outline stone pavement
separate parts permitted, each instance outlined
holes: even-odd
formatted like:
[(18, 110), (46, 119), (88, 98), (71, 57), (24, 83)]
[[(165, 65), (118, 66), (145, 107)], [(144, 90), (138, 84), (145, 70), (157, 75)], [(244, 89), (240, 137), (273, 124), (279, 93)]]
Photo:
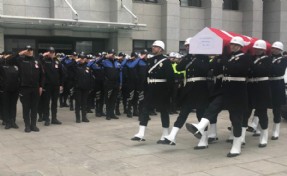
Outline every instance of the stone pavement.
[[(60, 126), (52, 125), (47, 127), (40, 123), (37, 124), (41, 131), (25, 134), (20, 105), (17, 117), (17, 122), (20, 127), (18, 130), (12, 129), (6, 130), (2, 127), (0, 130), (0, 176), (115, 176), (142, 176), (146, 175), (171, 176), (255, 176), (263, 175), (274, 176), (282, 176), (287, 175), (287, 122), (283, 120), (281, 127), (281, 135), (278, 141), (269, 141), (268, 146), (262, 149), (257, 148), (259, 137), (252, 137), (251, 133), (247, 133), (246, 140), (247, 144), (242, 149), (242, 153), (239, 157), (233, 158), (227, 158), (226, 155), (229, 151), (232, 145), (225, 142), (229, 134), (226, 127), (230, 125), (227, 112), (223, 112), (219, 115), (218, 128), (219, 140), (217, 143), (209, 145), (208, 149), (198, 151), (192, 148), (197, 144), (198, 140), (189, 133), (184, 127), (178, 134), (176, 146), (160, 145), (156, 143), (161, 134), (161, 125), (159, 116), (153, 116), (146, 131), (146, 142), (134, 142), (129, 139), (138, 131), (138, 123), (137, 118), (130, 119), (122, 115), (119, 120), (112, 120), (108, 121), (103, 118), (97, 118), (92, 114), (87, 114), (91, 122), (76, 124), (74, 114), (66, 108), (59, 108), (59, 119), (64, 123)], [(195, 114), (191, 113), (188, 122), (196, 122)], [(175, 120), (177, 115), (171, 115), (171, 125)], [(268, 134), (271, 135), (271, 127)]]

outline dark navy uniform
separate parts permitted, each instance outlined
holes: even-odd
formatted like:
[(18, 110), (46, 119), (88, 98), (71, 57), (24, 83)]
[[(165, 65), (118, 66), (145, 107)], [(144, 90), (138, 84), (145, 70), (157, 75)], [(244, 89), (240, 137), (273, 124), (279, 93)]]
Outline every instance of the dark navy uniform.
[(137, 73), (138, 77), (137, 82), (137, 92), (138, 108), (139, 114), (141, 114), (143, 109), (144, 92), (144, 90), (147, 78), (147, 70), (148, 72), (147, 61), (144, 59), (140, 59), (140, 60), (137, 66)]
[(287, 104), (286, 103), (285, 85), (284, 82), (284, 76), (287, 64), (287, 58), (282, 56), (283, 55), (273, 55), (271, 56), (272, 60), (270, 75), (270, 83), (272, 99), (272, 107), (273, 111), (274, 119), (273, 118), (274, 123), (280, 123), (281, 121), (280, 109), (281, 105)]
[(17, 66), (15, 65), (9, 64), (7, 61), (8, 58), (4, 59), (4, 58), (0, 60), (0, 86), (2, 97), (1, 102), (2, 100), (3, 114), (3, 120), (5, 123), (5, 129), (14, 128), (18, 128), (18, 126), (16, 123), (16, 117), (17, 103), (19, 92), (19, 70)]
[(118, 60), (105, 58), (101, 60), (98, 63), (102, 65), (104, 69), (105, 77), (104, 85), (105, 93), (105, 100), (107, 112), (106, 117), (107, 120), (114, 119), (118, 119), (118, 118), (114, 113), (115, 109), (116, 101), (119, 91), (121, 84), (121, 74), (120, 70), (121, 66), (119, 62), (117, 61)]
[(39, 130), (36, 125), (37, 117), (37, 113), (39, 97), (40, 97), (39, 88), (42, 88), (44, 84), (44, 76), (42, 67), (39, 61), (33, 57), (29, 56), (21, 56), (17, 55), (11, 59), (11, 62), (15, 64), (19, 68), (20, 86), (20, 92), (19, 90), (20, 99), (23, 109), (23, 116), (25, 124), (25, 132), (35, 131), (39, 131)]
[(61, 122), (57, 120), (57, 103), (59, 96), (60, 90), (60, 86), (63, 86), (63, 77), (62, 66), (60, 62), (55, 58), (44, 57), (40, 57), (40, 60), (44, 70), (45, 76), (45, 84), (43, 88), (43, 93), (41, 96), (42, 105), (43, 111), (43, 120), (45, 121), (45, 125), (48, 126), (50, 122), (50, 117), (49, 119), (50, 113), (50, 101), (51, 103), (51, 115), (52, 119), (51, 123), (54, 124), (61, 124)]
[(147, 83), (145, 90), (143, 106), (143, 111), (140, 118), (140, 126), (147, 126), (149, 118), (149, 113), (152, 108), (156, 107), (161, 114), (161, 120), (163, 128), (168, 128), (170, 123), (169, 118), (169, 114), (168, 109), (170, 105), (171, 88), (173, 84), (174, 80), (174, 75), (171, 63), (164, 55), (158, 55), (148, 60), (148, 64)]
[[(75, 107), (76, 122), (79, 123), (81, 122), (81, 117), (82, 115), (82, 122), (89, 122), (89, 120), (87, 118), (87, 110), (86, 112), (87, 105), (87, 101), (89, 92), (93, 87), (94, 83), (94, 79), (91, 71), (89, 67), (88, 68), (86, 63), (76, 63), (75, 61), (74, 68), (74, 77), (73, 81), (74, 85)], [(81, 110), (81, 114), (80, 113)]]
[[(137, 99), (136, 101), (137, 95), (136, 97), (137, 92), (136, 92), (138, 76), (137, 71), (137, 67), (136, 67), (140, 60), (140, 58), (136, 58), (135, 60), (129, 60), (126, 62), (127, 72), (126, 84), (127, 88), (127, 116), (132, 118), (133, 114), (135, 115), (139, 114), (138, 113), (137, 107), (138, 109), (137, 103)], [(131, 110), (133, 106), (133, 113)]]
[(95, 109), (95, 113), (97, 117), (100, 117), (106, 115), (103, 113), (104, 97), (104, 70), (102, 66), (103, 65), (96, 64), (97, 60), (93, 60), (89, 62), (88, 65), (89, 68), (92, 69), (94, 77), (95, 77), (95, 90), (94, 88), (95, 93), (96, 105)]
[(251, 60), (249, 56), (245, 54), (241, 51), (236, 52), (231, 54), (228, 59), (224, 61), (223, 67), (223, 75), (224, 73), (223, 82), (223, 104), (224, 108), (228, 110), (230, 115), (230, 119), (233, 127), (233, 133), (235, 137), (240, 137), (242, 130), (241, 126), (242, 126), (243, 113), (248, 109), (248, 102), (247, 85), (246, 78), (247, 78)]
[(209, 97), (208, 92), (207, 75), (209, 68), (209, 60), (208, 56), (202, 55), (188, 55), (177, 65), (176, 69), (179, 71), (186, 71), (186, 77), (184, 80), (184, 87), (182, 91), (180, 100), (181, 108), (180, 113), (174, 125), (176, 127), (181, 128), (185, 122), (188, 116), (192, 109), (196, 109), (196, 113), (198, 120), (200, 120), (208, 104), (208, 99)]
[(253, 55), (247, 82), (248, 81), (247, 85), (248, 91), (248, 95), (249, 105), (247, 113), (244, 116), (242, 127), (247, 127), (248, 125), (248, 120), (252, 112), (252, 109), (256, 109), (256, 114), (259, 118), (259, 122), (263, 130), (267, 129), (268, 125), (268, 123), (267, 108), (270, 107), (271, 101), (271, 92), (269, 82), (269, 78), (271, 62), (271, 58), (265, 55), (260, 55), (262, 56), (254, 56)]

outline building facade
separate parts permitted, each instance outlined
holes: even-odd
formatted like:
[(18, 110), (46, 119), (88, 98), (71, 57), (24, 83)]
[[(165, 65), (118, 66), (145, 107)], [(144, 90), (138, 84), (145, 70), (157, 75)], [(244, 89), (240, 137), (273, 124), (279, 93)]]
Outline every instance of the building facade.
[(153, 41), (158, 39), (163, 40), (166, 44), (166, 52), (183, 50), (183, 44), (185, 39), (192, 36), (205, 27), (213, 27), (242, 34), (264, 39), (273, 42), (279, 40), (287, 44), (287, 0), (0, 0), (0, 50), (15, 51), (24, 48), (25, 45), (30, 44), (35, 48), (37, 52), (41, 52), (49, 46), (53, 46), (60, 52), (69, 53), (73, 51), (97, 52), (113, 48), (117, 51), (121, 51), (129, 53), (133, 50), (139, 50), (150, 47)]

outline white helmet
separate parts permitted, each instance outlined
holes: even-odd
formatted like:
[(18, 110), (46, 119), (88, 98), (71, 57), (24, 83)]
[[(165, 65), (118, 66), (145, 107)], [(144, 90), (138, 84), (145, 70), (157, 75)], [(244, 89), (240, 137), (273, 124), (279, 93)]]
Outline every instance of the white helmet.
[(177, 54), (176, 52), (171, 52), (169, 55), (169, 57), (174, 58), (176, 58)]
[(276, 48), (282, 50), (283, 51), (284, 50), (284, 46), (282, 42), (278, 41), (277, 41), (272, 44), (272, 48)]
[(154, 41), (155, 42), (151, 45), (153, 46), (157, 46), (163, 49), (164, 50), (165, 49), (165, 45), (163, 41), (158, 40)]
[(266, 47), (266, 42), (263, 40), (258, 40), (254, 43), (253, 48), (266, 50), (267, 46)]
[(232, 38), (230, 42), (230, 44), (237, 44), (243, 47), (244, 47), (245, 43), (242, 37), (238, 36), (236, 36)]
[(176, 53), (176, 58), (180, 59), (181, 57), (182, 59), (182, 55), (180, 53)]
[(184, 45), (189, 45), (190, 43), (190, 39), (191, 41), (192, 37), (190, 37), (186, 39)]

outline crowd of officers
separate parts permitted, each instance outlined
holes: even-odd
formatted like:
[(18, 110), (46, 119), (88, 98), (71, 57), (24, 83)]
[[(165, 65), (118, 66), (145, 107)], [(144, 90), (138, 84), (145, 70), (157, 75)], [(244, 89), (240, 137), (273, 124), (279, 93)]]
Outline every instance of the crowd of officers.
[[(239, 155), (241, 151), (241, 144), (245, 144), (245, 135), (248, 125), (248, 120), (254, 108), (261, 128), (259, 147), (266, 147), (268, 135), (268, 123), (267, 108), (273, 108), (274, 122), (272, 140), (279, 139), (280, 120), (280, 106), (285, 104), (285, 93), (284, 76), (287, 63), (287, 59), (283, 55), (283, 45), (280, 41), (273, 44), (271, 50), (271, 55), (267, 55), (266, 41), (260, 40), (256, 41), (253, 47), (254, 53), (246, 53), (242, 51), (245, 43), (241, 37), (233, 37), (229, 45), (225, 47), (222, 55), (213, 56), (188, 54), (184, 56), (174, 52), (164, 55), (165, 45), (162, 41), (156, 40), (152, 46), (152, 56), (145, 49), (139, 53), (133, 52), (129, 55), (118, 53), (112, 50), (94, 55), (74, 52), (70, 55), (56, 54), (55, 49), (51, 47), (37, 57), (34, 56), (34, 49), (27, 45), (25, 50), (16, 53), (3, 52), (0, 59), (0, 116), (6, 129), (19, 128), (16, 123), (16, 109), (18, 96), (22, 104), (25, 132), (38, 131), (37, 122), (44, 122), (45, 127), (51, 124), (59, 125), (63, 123), (57, 119), (57, 103), (60, 99), (60, 107), (70, 107), (70, 110), (74, 110), (76, 123), (90, 122), (86, 115), (94, 109), (97, 117), (105, 116), (106, 120), (119, 119), (121, 101), (127, 117), (139, 116), (139, 132), (131, 139), (135, 141), (145, 141), (144, 136), (146, 127), (150, 119), (150, 115), (155, 113), (155, 108), (160, 114), (163, 132), (157, 143), (175, 145), (175, 139), (179, 130), (185, 123), (190, 112), (195, 111), (199, 124), (186, 124), (187, 129), (201, 140), (195, 149), (206, 149), (209, 143), (217, 139), (216, 131), (217, 115), (223, 110), (228, 110), (232, 126), (230, 139), (233, 143), (231, 150), (227, 156), (232, 157)], [(178, 117), (171, 131), (169, 131), (170, 122), (169, 114), (177, 114), (180, 109)], [(188, 52), (190, 39), (186, 39), (185, 45)], [(208, 136), (207, 127), (210, 123), (210, 127)]]

